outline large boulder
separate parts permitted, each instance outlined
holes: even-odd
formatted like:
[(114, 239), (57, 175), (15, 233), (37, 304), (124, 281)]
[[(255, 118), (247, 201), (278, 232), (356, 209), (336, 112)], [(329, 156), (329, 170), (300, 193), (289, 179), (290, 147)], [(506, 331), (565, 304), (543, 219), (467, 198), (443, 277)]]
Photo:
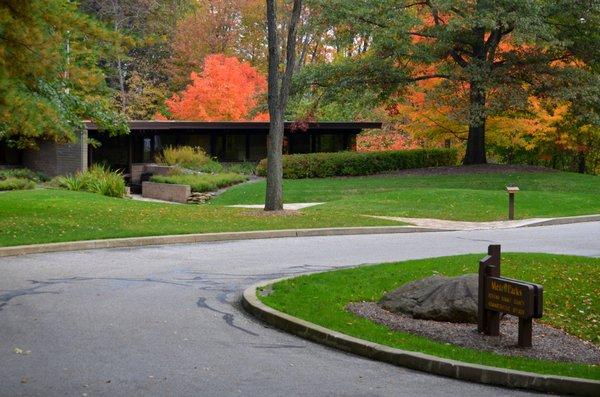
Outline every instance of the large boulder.
[(468, 274), (462, 276), (454, 277), (434, 276), (408, 283), (385, 295), (379, 302), (379, 306), (391, 312), (408, 314), (414, 318), (438, 321), (468, 323), (477, 323), (478, 289), (478, 274)]

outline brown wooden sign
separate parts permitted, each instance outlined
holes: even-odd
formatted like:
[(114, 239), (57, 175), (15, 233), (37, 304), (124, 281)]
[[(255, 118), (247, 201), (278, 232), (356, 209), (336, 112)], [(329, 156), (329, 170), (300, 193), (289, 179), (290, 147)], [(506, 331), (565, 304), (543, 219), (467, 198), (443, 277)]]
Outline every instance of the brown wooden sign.
[[(501, 277), (486, 277), (486, 282), (485, 289), (486, 293), (485, 300), (485, 309), (492, 310), (511, 315), (524, 318), (540, 318), (542, 315), (542, 306), (540, 290), (543, 288), (539, 285)], [(540, 299), (536, 299), (539, 295)]]
[(499, 335), (500, 314), (503, 313), (519, 317), (519, 347), (532, 347), (532, 318), (541, 318), (543, 313), (543, 286), (519, 280), (507, 278), (500, 276), (500, 245), (489, 245), (488, 250), (488, 255), (480, 261), (479, 278), (479, 287), (478, 328), (479, 332), (495, 336)]

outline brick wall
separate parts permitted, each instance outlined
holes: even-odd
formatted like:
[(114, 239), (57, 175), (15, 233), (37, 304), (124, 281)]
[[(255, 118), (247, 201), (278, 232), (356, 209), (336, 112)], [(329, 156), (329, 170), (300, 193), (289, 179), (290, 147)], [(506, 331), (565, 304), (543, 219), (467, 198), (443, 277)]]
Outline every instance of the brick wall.
[(170, 184), (149, 182), (142, 182), (142, 197), (181, 203), (186, 203), (191, 193), (191, 187), (187, 185)]
[(83, 132), (78, 141), (74, 143), (64, 144), (59, 144), (52, 142), (41, 142), (38, 150), (29, 150), (24, 152), (23, 157), (23, 166), (43, 173), (50, 177), (74, 173), (78, 171), (86, 170), (88, 161), (87, 159), (88, 153), (87, 136), (87, 132)]

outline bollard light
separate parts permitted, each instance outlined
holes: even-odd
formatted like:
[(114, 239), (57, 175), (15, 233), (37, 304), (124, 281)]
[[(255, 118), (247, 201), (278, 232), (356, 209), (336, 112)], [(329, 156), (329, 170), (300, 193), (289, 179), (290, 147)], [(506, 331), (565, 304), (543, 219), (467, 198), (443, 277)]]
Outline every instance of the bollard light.
[(507, 186), (506, 189), (509, 195), (509, 220), (514, 220), (514, 197), (516, 193), (520, 190), (517, 186)]

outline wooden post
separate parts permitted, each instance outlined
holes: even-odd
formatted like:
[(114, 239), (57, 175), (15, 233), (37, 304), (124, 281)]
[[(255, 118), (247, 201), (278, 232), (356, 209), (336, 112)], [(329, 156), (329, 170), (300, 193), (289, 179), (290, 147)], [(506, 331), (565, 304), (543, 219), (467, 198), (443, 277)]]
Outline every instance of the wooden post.
[[(500, 313), (496, 311), (485, 310), (486, 320), (486, 334), (493, 336), (500, 336)], [(498, 266), (488, 266), (486, 269), (486, 277), (500, 277), (500, 273), (499, 260), (498, 261)]]
[(519, 318), (518, 329), (518, 346), (524, 348), (532, 348), (532, 318)]
[(486, 284), (485, 279), (488, 277), (499, 277), (501, 272), (501, 245), (489, 245), (488, 250), (488, 256), (481, 261), (480, 260), (478, 295), (478, 331), (490, 335), (497, 336), (499, 335), (500, 313), (485, 309)]
[(514, 209), (515, 203), (515, 195), (519, 190), (519, 188), (515, 186), (509, 186), (506, 188), (509, 195), (509, 204), (508, 219), (510, 220), (514, 220), (515, 214), (515, 207)]

